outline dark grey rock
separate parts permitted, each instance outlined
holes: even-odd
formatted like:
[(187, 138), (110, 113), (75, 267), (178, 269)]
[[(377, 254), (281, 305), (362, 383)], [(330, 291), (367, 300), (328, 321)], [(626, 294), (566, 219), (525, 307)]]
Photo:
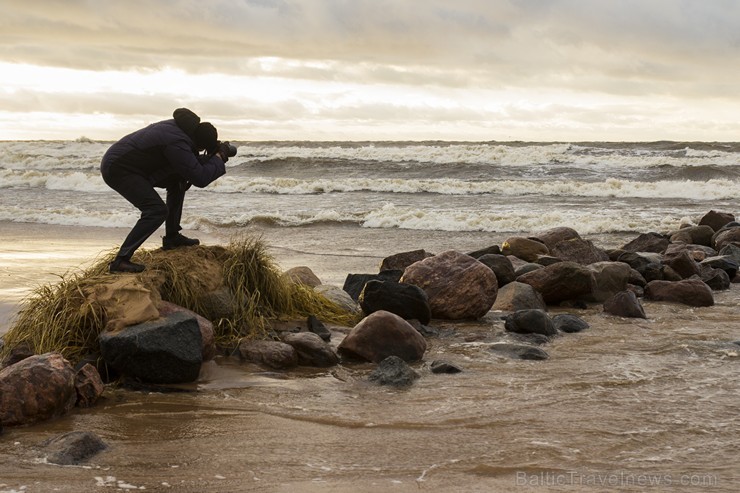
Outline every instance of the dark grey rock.
[(98, 436), (92, 432), (72, 431), (45, 441), (42, 445), (48, 462), (61, 465), (77, 465), (87, 461), (97, 454), (108, 448), (107, 444)]
[(700, 276), (702, 280), (706, 284), (714, 291), (718, 291), (730, 289), (731, 283), (731, 278), (725, 270), (720, 269), (716, 269), (709, 267), (705, 267), (702, 271)]
[(450, 374), (459, 373), (463, 371), (461, 367), (447, 361), (441, 360), (436, 360), (431, 363), (430, 369), (431, 368), (432, 373), (439, 374), (443, 373)]
[(195, 381), (198, 377), (202, 361), (202, 337), (197, 318), (179, 311), (165, 317), (124, 328), (116, 332), (105, 332), (100, 334), (99, 339), (102, 356), (106, 363), (116, 370), (119, 374), (150, 383), (181, 383)]
[(329, 367), (338, 364), (339, 360), (338, 356), (334, 349), (321, 339), (317, 334), (310, 332), (301, 332), (297, 333), (288, 333), (283, 336), (283, 341), (291, 346), (296, 350), (298, 358), (298, 363), (301, 365), (317, 367)]
[(327, 327), (316, 317), (313, 315), (309, 315), (307, 319), (307, 326), (309, 331), (319, 335), (320, 338), (326, 342), (329, 342), (331, 339), (331, 333)]
[(423, 324), (429, 323), (432, 315), (429, 300), (425, 291), (417, 285), (394, 282), (371, 280), (366, 283), (364, 288), (358, 299), (363, 312), (368, 315), (377, 311), (384, 310), (395, 314), (406, 320), (417, 319)]
[(515, 271), (512, 263), (506, 256), (498, 254), (486, 254), (478, 257), (478, 260), (492, 270), (496, 276), (499, 288), (514, 281), (516, 277)]
[(558, 314), (552, 317), (552, 321), (555, 329), (561, 332), (572, 333), (580, 332), (590, 327), (588, 323), (579, 316), (571, 314)]
[(370, 381), (378, 384), (399, 387), (405, 387), (410, 386), (413, 382), (419, 378), (419, 374), (415, 371), (402, 359), (396, 356), (389, 356), (380, 362), (376, 368), (368, 377)]
[(604, 303), (603, 307), (605, 312), (616, 316), (632, 318), (640, 318), (645, 319), (647, 318), (644, 310), (635, 293), (627, 290), (616, 294)]
[(403, 271), (410, 265), (416, 262), (432, 256), (434, 255), (422, 249), (398, 253), (385, 258), (381, 263), (379, 271), (396, 270)]
[(501, 249), (499, 245), (493, 245), (483, 249), (477, 250), (466, 254), (472, 257), (478, 259), (483, 256), (489, 254), (497, 255), (501, 254)]
[(403, 270), (384, 270), (377, 274), (348, 274), (346, 278), (342, 289), (350, 295), (354, 301), (357, 301), (367, 282), (371, 280), (398, 282), (403, 274)]
[(515, 312), (506, 317), (505, 322), (505, 331), (523, 334), (541, 334), (547, 336), (557, 335), (557, 331), (554, 326), (552, 321), (545, 311), (537, 309), (528, 309)]
[(521, 344), (501, 342), (498, 342), (491, 345), (489, 349), (493, 352), (499, 355), (513, 359), (530, 360), (544, 360), (549, 358), (549, 354), (540, 348), (525, 344)]
[(636, 238), (624, 245), (621, 249), (630, 252), (646, 252), (663, 253), (670, 243), (670, 241), (667, 236), (653, 232), (641, 234)]
[(729, 278), (732, 279), (737, 274), (739, 262), (730, 255), (721, 255), (706, 258), (700, 262), (700, 266), (708, 266), (717, 269), (721, 269), (727, 273)]

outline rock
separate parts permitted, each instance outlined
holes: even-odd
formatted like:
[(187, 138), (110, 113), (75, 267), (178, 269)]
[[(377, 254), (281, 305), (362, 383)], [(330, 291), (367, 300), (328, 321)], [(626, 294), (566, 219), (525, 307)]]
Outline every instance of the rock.
[(553, 247), (562, 241), (566, 241), (574, 239), (581, 239), (579, 233), (574, 229), (567, 227), (556, 227), (536, 234), (528, 238), (540, 242), (546, 245), (549, 250), (552, 251)]
[(501, 255), (501, 249), (499, 245), (493, 245), (483, 249), (477, 250), (466, 254), (472, 257), (478, 259), (483, 256), (488, 254), (495, 255)]
[(548, 255), (542, 255), (537, 257), (537, 259), (535, 263), (539, 265), (545, 266), (552, 265), (552, 264), (564, 261), (564, 260), (558, 257), (556, 257)]
[(700, 262), (700, 267), (709, 267), (725, 271), (730, 279), (734, 278), (738, 270), (738, 261), (729, 255), (723, 255), (706, 258)]
[(717, 255), (717, 251), (708, 246), (683, 243), (671, 243), (663, 254), (665, 258), (673, 257), (679, 254), (683, 251), (686, 251), (693, 260), (699, 262), (708, 257)]
[(533, 333), (524, 334), (511, 332), (505, 332), (501, 335), (496, 337), (496, 342), (507, 342), (511, 343), (532, 345), (539, 346), (551, 342), (552, 337)]
[(197, 318), (182, 312), (177, 312), (162, 318), (127, 327), (117, 332), (102, 332), (99, 337), (102, 356), (106, 363), (121, 374), (148, 383), (181, 383), (195, 381), (198, 377), (203, 358), (202, 351), (202, 337)]
[(430, 366), (432, 373), (439, 374), (450, 374), (459, 373), (463, 371), (461, 367), (459, 366), (444, 360), (434, 360)]
[(511, 359), (532, 360), (545, 360), (549, 358), (548, 353), (537, 347), (525, 344), (521, 344), (502, 342), (498, 342), (490, 345), (489, 350), (497, 354)]
[(602, 261), (609, 261), (609, 256), (605, 251), (597, 247), (589, 240), (584, 240), (580, 238), (573, 238), (573, 239), (562, 241), (556, 244), (551, 250), (551, 254), (565, 261), (575, 262), (584, 265)]
[(76, 399), (74, 383), (75, 373), (69, 362), (60, 353), (46, 353), (28, 357), (19, 362), (0, 370), (0, 423), (7, 426), (28, 424), (64, 415), (74, 406)]
[(431, 310), (429, 300), (425, 291), (416, 285), (403, 283), (389, 282), (372, 280), (367, 283), (359, 298), (359, 302), (364, 313), (369, 314), (382, 310), (394, 313), (402, 318), (419, 320), (423, 324), (428, 324), (431, 319)]
[(618, 261), (626, 263), (643, 276), (646, 281), (662, 279), (662, 258), (659, 254), (644, 252), (626, 252), (618, 256)]
[(203, 361), (208, 361), (214, 358), (216, 354), (216, 350), (215, 337), (213, 325), (208, 319), (190, 310), (170, 302), (162, 301), (158, 308), (161, 317), (166, 317), (174, 313), (182, 313), (196, 318), (201, 334), (202, 343), (201, 348), (203, 357)]
[(646, 252), (663, 253), (670, 244), (670, 240), (664, 235), (653, 232), (641, 234), (636, 238), (624, 245), (621, 249), (628, 252)]
[(506, 285), (498, 291), (497, 297), (493, 306), (493, 310), (509, 311), (513, 312), (528, 309), (535, 309), (546, 310), (546, 305), (541, 294), (528, 284), (516, 281)]
[(76, 406), (84, 408), (93, 406), (104, 391), (104, 384), (98, 371), (92, 364), (88, 363), (77, 370), (74, 381), (74, 385), (76, 393)]
[(703, 216), (700, 220), (698, 224), (701, 226), (706, 225), (712, 228), (715, 232), (718, 231), (727, 224), (731, 222), (736, 221), (734, 215), (730, 213), (720, 212), (711, 210)]
[(403, 274), (403, 270), (384, 270), (377, 274), (348, 274), (343, 285), (343, 290), (349, 294), (353, 300), (357, 301), (361, 292), (364, 288), (366, 283), (371, 280), (398, 282)]
[(622, 262), (603, 261), (594, 263), (587, 266), (588, 270), (592, 272), (595, 283), (593, 292), (587, 298), (588, 301), (599, 302), (603, 302), (620, 291), (624, 291), (631, 278), (631, 274), (634, 270), (628, 265)]
[(547, 336), (552, 336), (558, 334), (551, 319), (545, 311), (537, 309), (528, 309), (526, 310), (520, 310), (509, 315), (505, 319), (505, 331), (523, 334), (539, 334)]
[(711, 246), (712, 237), (715, 232), (710, 226), (703, 225), (701, 226), (691, 226), (683, 228), (671, 234), (669, 238), (671, 242), (681, 242), (689, 244), (695, 244)]
[(410, 386), (413, 382), (419, 378), (419, 374), (412, 369), (404, 360), (396, 356), (389, 356), (381, 361), (375, 370), (369, 375), (368, 379), (372, 382), (382, 385), (387, 385), (397, 387), (403, 387)]
[(416, 262), (432, 256), (434, 255), (422, 249), (410, 251), (399, 253), (387, 257), (381, 262), (380, 269), (381, 272), (389, 270), (398, 270), (403, 271), (410, 265)]
[(545, 266), (535, 263), (523, 263), (523, 264), (515, 268), (515, 279), (517, 279), (521, 276), (530, 272), (538, 270)]
[(535, 290), (542, 294), (544, 301), (548, 304), (555, 304), (567, 300), (576, 299), (591, 294), (595, 286), (594, 276), (585, 266), (572, 262), (560, 262), (528, 273), (518, 277), (517, 281), (531, 285)]
[(470, 319), (478, 319), (487, 313), (494, 303), (497, 293), (497, 282), (495, 274), (490, 269), (474, 258), (450, 249), (440, 254), (415, 263), (406, 269), (401, 280), (404, 283), (416, 285), (425, 291), (428, 296), (432, 317), (451, 320)]
[(357, 358), (377, 363), (390, 356), (397, 356), (406, 361), (416, 361), (422, 358), (427, 347), (426, 340), (417, 330), (401, 317), (392, 313), (384, 311), (378, 311), (369, 315), (354, 327), (339, 345), (338, 349), (341, 355), (353, 358)]
[(735, 244), (740, 246), (740, 226), (731, 226), (722, 229), (713, 236), (711, 245), (715, 250), (719, 251), (729, 244)]
[(667, 265), (662, 265), (660, 271), (659, 280), (674, 281), (679, 281), (684, 278), (679, 274), (671, 267)]
[(413, 319), (407, 320), (411, 326), (415, 328), (421, 335), (427, 338), (432, 337), (439, 337), (440, 331), (436, 328), (421, 324), (418, 320)]
[(331, 302), (350, 314), (355, 314), (359, 315), (361, 312), (359, 305), (346, 291), (336, 286), (325, 284), (315, 287), (314, 291), (321, 294)]
[(547, 255), (550, 253), (548, 248), (545, 244), (535, 240), (521, 237), (509, 237), (502, 245), (502, 254), (507, 255), (512, 255), (528, 262), (535, 262), (539, 255)]
[(514, 268), (510, 260), (503, 255), (486, 254), (476, 258), (482, 263), (491, 269), (494, 273), (496, 277), (498, 286), (500, 288), (505, 285), (512, 282), (516, 279)]
[(663, 263), (668, 266), (681, 276), (682, 279), (687, 279), (695, 275), (700, 275), (701, 271), (699, 266), (685, 250), (673, 256), (665, 258)]
[(308, 286), (313, 288), (322, 284), (321, 280), (315, 274), (308, 266), (296, 266), (286, 271), (283, 275), (292, 282), (296, 284)]
[(227, 287), (222, 286), (214, 290), (206, 292), (197, 299), (198, 306), (202, 316), (208, 320), (217, 320), (227, 318), (233, 318), (235, 313), (235, 302), (233, 294)]
[(34, 355), (34, 353), (28, 342), (23, 341), (14, 346), (10, 350), (0, 365), (0, 369), (7, 367), (23, 360), (29, 357)]
[(306, 322), (307, 328), (310, 332), (317, 334), (323, 341), (328, 342), (331, 340), (331, 332), (318, 318), (313, 315), (309, 315)]
[(311, 332), (300, 332), (298, 333), (288, 333), (283, 336), (283, 342), (289, 344), (296, 350), (298, 358), (298, 365), (326, 368), (338, 364), (339, 360), (338, 356), (332, 347), (323, 340), (318, 335)]
[(628, 279), (628, 284), (636, 286), (643, 287), (648, 283), (645, 279), (639, 272), (634, 269), (630, 268), (630, 275)]
[(731, 283), (731, 279), (727, 272), (721, 269), (716, 269), (709, 267), (702, 269), (701, 277), (702, 281), (710, 287), (713, 291), (717, 291), (730, 289)]
[(267, 366), (276, 369), (286, 369), (298, 366), (298, 353), (294, 347), (284, 342), (269, 340), (243, 340), (239, 345), (239, 353), (242, 359), (251, 362)]
[(616, 294), (605, 302), (603, 306), (605, 313), (621, 317), (647, 319), (646, 315), (642, 306), (634, 292), (626, 290)]
[(725, 256), (729, 257), (733, 260), (740, 265), (740, 246), (731, 243), (722, 248), (722, 249), (719, 253), (720, 256)]
[(72, 431), (45, 441), (42, 445), (47, 455), (46, 460), (50, 463), (61, 465), (78, 465), (87, 461), (94, 456), (108, 448), (107, 444), (98, 436), (92, 432)]
[(552, 317), (552, 322), (555, 329), (560, 332), (571, 333), (577, 333), (589, 328), (589, 324), (584, 320), (582, 318), (572, 314), (558, 314)]
[(647, 284), (645, 291), (645, 298), (654, 301), (663, 301), (679, 303), (691, 306), (712, 306), (714, 301), (711, 289), (702, 281), (698, 279), (687, 279), (675, 282), (665, 281), (652, 281)]

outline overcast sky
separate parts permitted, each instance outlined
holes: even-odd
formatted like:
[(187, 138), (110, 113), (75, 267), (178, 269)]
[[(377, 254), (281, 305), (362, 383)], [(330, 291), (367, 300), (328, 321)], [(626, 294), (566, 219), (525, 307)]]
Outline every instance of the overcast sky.
[(740, 140), (740, 0), (149, 0), (1, 0), (0, 11), (0, 139), (115, 139), (148, 123), (170, 117), (174, 109), (185, 105), (216, 125), (222, 138), (234, 140), (364, 140), (368, 139), (519, 140)]

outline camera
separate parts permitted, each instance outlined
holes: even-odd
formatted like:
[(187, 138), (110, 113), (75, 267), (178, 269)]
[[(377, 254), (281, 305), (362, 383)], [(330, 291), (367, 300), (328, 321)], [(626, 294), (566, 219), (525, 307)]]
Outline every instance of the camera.
[(226, 158), (233, 157), (237, 154), (237, 148), (228, 142), (229, 141), (223, 142), (219, 141), (217, 145), (217, 151), (220, 151)]

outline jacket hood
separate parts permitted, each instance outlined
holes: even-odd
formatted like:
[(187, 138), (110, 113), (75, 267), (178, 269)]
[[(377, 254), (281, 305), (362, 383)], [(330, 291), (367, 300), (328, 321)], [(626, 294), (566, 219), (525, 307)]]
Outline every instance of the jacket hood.
[(173, 116), (178, 127), (190, 137), (193, 138), (200, 122), (200, 117), (190, 110), (186, 108), (178, 108), (173, 112)]

